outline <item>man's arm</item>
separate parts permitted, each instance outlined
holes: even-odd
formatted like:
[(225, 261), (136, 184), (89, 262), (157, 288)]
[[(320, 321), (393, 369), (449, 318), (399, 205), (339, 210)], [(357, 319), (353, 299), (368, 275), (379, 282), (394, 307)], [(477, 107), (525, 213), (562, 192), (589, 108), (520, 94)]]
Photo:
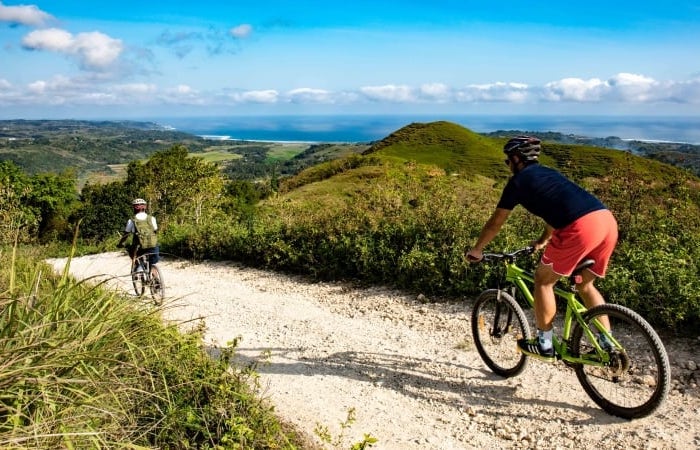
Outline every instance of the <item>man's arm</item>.
[(130, 234), (131, 233), (123, 232), (120, 240), (116, 246), (120, 248), (124, 246), (124, 243)]
[(123, 247), (124, 243), (127, 239), (131, 233), (131, 230), (130, 225), (133, 229), (133, 227), (131, 219), (129, 219), (125, 228), (123, 232), (122, 230), (122, 235), (120, 240), (116, 246), (120, 248)]
[(545, 224), (545, 227), (541, 235), (537, 240), (532, 242), (531, 244), (535, 249), (536, 251), (546, 247), (546, 246), (551, 238), (552, 234), (553, 234), (554, 228), (549, 225), (550, 224)]
[(498, 233), (509, 216), (512, 210), (497, 208), (483, 227), (475, 245), (467, 254), (467, 259), (474, 261), (480, 261), (483, 257), (483, 250)]

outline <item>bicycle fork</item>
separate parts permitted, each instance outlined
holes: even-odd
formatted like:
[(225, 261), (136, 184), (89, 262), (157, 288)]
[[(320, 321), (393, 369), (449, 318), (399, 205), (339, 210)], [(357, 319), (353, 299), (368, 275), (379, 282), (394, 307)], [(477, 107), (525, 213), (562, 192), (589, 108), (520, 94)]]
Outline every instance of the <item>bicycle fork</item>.
[[(494, 316), (494, 322), (490, 332), (490, 337), (500, 339), (509, 332), (512, 323), (513, 311), (506, 305), (508, 304), (501, 301), (501, 297), (502, 289), (497, 289), (497, 301)], [(504, 326), (501, 326), (501, 317), (502, 313), (506, 315)]]

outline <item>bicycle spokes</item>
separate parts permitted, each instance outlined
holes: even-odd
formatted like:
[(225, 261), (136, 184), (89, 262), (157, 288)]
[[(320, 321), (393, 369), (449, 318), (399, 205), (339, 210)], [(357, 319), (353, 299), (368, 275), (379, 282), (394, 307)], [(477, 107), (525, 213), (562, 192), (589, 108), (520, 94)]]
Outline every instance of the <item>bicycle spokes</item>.
[(668, 393), (670, 382), (670, 368), (667, 355), (659, 338), (646, 321), (629, 309), (616, 305), (609, 304), (593, 308), (584, 315), (587, 327), (595, 327), (594, 321), (599, 319), (601, 315), (608, 315), (616, 344), (615, 348), (605, 350), (584, 333), (580, 324), (575, 330), (572, 339), (574, 352), (589, 363), (575, 365), (577, 376), (583, 387), (592, 399), (604, 409), (612, 414), (627, 418), (641, 417), (650, 414), (662, 403)]
[(506, 293), (492, 290), (487, 291), (478, 298), (473, 307), (472, 314), (472, 334), (476, 347), (487, 366), (500, 376), (508, 377), (516, 375), (522, 371), (525, 366), (526, 360), (524, 356), (516, 350), (516, 341), (523, 337), (529, 337), (529, 328), (524, 314), (515, 301)]

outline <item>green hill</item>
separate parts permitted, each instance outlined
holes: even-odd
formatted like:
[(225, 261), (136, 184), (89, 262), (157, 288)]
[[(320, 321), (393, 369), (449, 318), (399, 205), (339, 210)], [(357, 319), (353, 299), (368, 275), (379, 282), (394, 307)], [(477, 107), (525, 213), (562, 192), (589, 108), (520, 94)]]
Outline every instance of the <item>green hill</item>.
[[(465, 263), (464, 256), (495, 206), (509, 172), (503, 162), (502, 144), (510, 137), (487, 138), (447, 121), (408, 125), (376, 143), (362, 154), (318, 164), (282, 181), (279, 194), (262, 202), (260, 228), (238, 229), (221, 247), (232, 249), (234, 258), (268, 267), (305, 273), (324, 278), (354, 278), (369, 282), (389, 283), (423, 293), (473, 295), (488, 284), (489, 276)], [(609, 274), (599, 285), (614, 301), (631, 307), (656, 323), (668, 325), (700, 320), (700, 285), (697, 277), (700, 234), (700, 178), (685, 170), (624, 151), (589, 146), (544, 141), (541, 163), (554, 167), (599, 197), (619, 221), (620, 239)], [(518, 207), (490, 247), (494, 250), (510, 250), (526, 244), (541, 233), (542, 221)]]
[(492, 139), (473, 132), (459, 125), (450, 122), (440, 121), (428, 123), (412, 123), (400, 129), (373, 145), (362, 154), (367, 155), (371, 154), (387, 160), (403, 161), (410, 160), (420, 164), (433, 164), (449, 173), (467, 173), (488, 176), (498, 176), (503, 167), (503, 156), (500, 150), (501, 146), (498, 140)]
[[(440, 121), (428, 123), (412, 123), (392, 133), (363, 152), (361, 157), (339, 158), (310, 167), (297, 175), (284, 180), (281, 191), (293, 197), (314, 196), (347, 196), (348, 192), (360, 192), (370, 179), (376, 178), (388, 168), (401, 171), (409, 163), (440, 170), (449, 175), (465, 177), (472, 180), (480, 176), (496, 182), (503, 182), (510, 174), (503, 162), (502, 147), (509, 136), (491, 137), (483, 136), (454, 123)], [(579, 182), (586, 181), (594, 187), (602, 187), (612, 179), (621, 177), (641, 181), (658, 186), (676, 183), (680, 180), (686, 180), (688, 187), (694, 189), (699, 184), (696, 177), (677, 167), (627, 152), (594, 146), (544, 141), (540, 159), (543, 164), (556, 168)], [(298, 193), (292, 194), (293, 190), (324, 180), (326, 185), (308, 186)]]

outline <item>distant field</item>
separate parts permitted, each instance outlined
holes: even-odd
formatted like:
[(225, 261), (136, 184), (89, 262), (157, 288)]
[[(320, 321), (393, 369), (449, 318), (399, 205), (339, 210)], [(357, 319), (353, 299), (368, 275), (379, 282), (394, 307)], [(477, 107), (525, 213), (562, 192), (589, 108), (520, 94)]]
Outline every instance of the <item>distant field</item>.
[[(226, 149), (222, 149), (221, 147), (212, 147), (216, 150), (206, 150), (200, 153), (192, 153), (188, 156), (193, 157), (198, 157), (203, 158), (204, 161), (213, 163), (216, 162), (228, 161), (242, 158), (242, 155), (234, 153), (232, 153)], [(236, 148), (232, 146), (231, 149)]]
[(298, 154), (309, 148), (309, 144), (301, 143), (270, 143), (270, 147), (266, 157), (271, 160), (285, 161), (291, 159)]

